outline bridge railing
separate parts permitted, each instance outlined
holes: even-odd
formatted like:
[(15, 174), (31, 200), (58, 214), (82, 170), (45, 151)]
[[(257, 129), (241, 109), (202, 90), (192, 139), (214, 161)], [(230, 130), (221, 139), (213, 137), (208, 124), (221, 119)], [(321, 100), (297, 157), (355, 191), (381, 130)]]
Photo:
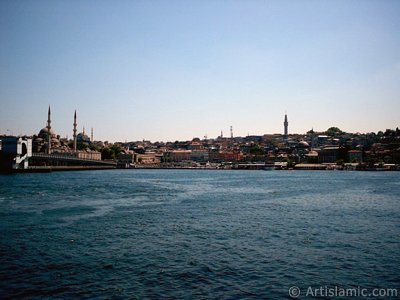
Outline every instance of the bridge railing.
[(32, 157), (35, 158), (41, 158), (51, 160), (59, 160), (70, 161), (83, 162), (96, 163), (94, 164), (116, 165), (116, 163), (114, 162), (100, 160), (88, 159), (79, 158), (72, 155), (64, 155), (54, 154), (36, 153), (32, 153)]

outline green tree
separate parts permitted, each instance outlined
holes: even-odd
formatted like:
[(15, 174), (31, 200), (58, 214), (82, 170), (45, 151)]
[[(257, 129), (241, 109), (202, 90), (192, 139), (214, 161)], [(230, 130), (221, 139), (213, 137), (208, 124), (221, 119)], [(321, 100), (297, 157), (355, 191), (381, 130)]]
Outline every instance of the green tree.
[(249, 151), (251, 153), (249, 154), (258, 155), (265, 155), (265, 150), (256, 145), (255, 145), (251, 147)]
[(340, 159), (336, 161), (336, 165), (343, 166), (344, 164), (344, 160), (342, 159)]
[(109, 159), (114, 159), (113, 154), (114, 154), (113, 151), (109, 148), (105, 148), (101, 149), (101, 156), (102, 160)]
[(345, 132), (341, 131), (338, 127), (330, 127), (326, 132), (327, 135), (332, 136), (338, 136), (344, 133)]

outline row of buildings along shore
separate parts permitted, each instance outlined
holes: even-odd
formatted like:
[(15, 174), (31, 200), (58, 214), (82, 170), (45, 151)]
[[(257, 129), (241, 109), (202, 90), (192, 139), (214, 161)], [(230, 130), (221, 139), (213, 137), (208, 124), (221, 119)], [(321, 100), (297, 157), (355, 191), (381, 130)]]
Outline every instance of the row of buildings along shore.
[(364, 134), (342, 132), (338, 127), (332, 127), (323, 132), (316, 132), (312, 129), (305, 134), (289, 134), (289, 121), (285, 113), (282, 134), (251, 135), (244, 137), (234, 137), (232, 127), (228, 137), (221, 135), (215, 138), (195, 138), (189, 141), (162, 142), (140, 141), (110, 143), (94, 140), (93, 127), (89, 137), (84, 129), (78, 133), (76, 110), (73, 117), (72, 139), (62, 138), (52, 129), (51, 110), (49, 106), (46, 127), (42, 128), (37, 135), (17, 137), (4, 135), (0, 136), (0, 168), (29, 169), (44, 167), (55, 167), (64, 168), (80, 166), (94, 167), (98, 166), (126, 168), (197, 168), (250, 169), (309, 169), (392, 170), (399, 170), (400, 158), (400, 132), (399, 128)]

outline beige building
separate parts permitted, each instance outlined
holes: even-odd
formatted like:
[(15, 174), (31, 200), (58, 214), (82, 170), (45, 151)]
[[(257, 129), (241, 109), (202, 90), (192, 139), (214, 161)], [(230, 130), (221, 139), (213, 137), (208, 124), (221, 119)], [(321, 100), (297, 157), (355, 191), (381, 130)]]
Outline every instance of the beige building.
[(170, 157), (171, 162), (177, 162), (186, 161), (190, 160), (190, 158), (192, 151), (190, 150), (174, 150), (170, 152), (168, 152), (169, 159)]
[(134, 161), (141, 164), (159, 164), (161, 161), (161, 156), (154, 152), (147, 152), (143, 154), (141, 154), (135, 153), (134, 156), (135, 156)]
[(88, 150), (86, 151), (77, 151), (73, 154), (78, 158), (83, 159), (97, 160), (101, 160), (101, 153), (97, 151)]

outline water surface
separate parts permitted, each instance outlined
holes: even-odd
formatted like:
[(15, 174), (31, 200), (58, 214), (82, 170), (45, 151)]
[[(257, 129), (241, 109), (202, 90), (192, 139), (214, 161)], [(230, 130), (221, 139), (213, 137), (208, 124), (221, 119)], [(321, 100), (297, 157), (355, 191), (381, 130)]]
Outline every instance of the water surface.
[(311, 286), (338, 285), (344, 287), (398, 287), (400, 280), (400, 172), (258, 171), (152, 170), (108, 170), (104, 171), (67, 172), (43, 174), (20, 174), (0, 177), (0, 298), (121, 299), (265, 299), (288, 297), (288, 288), (295, 285), (303, 289)]

